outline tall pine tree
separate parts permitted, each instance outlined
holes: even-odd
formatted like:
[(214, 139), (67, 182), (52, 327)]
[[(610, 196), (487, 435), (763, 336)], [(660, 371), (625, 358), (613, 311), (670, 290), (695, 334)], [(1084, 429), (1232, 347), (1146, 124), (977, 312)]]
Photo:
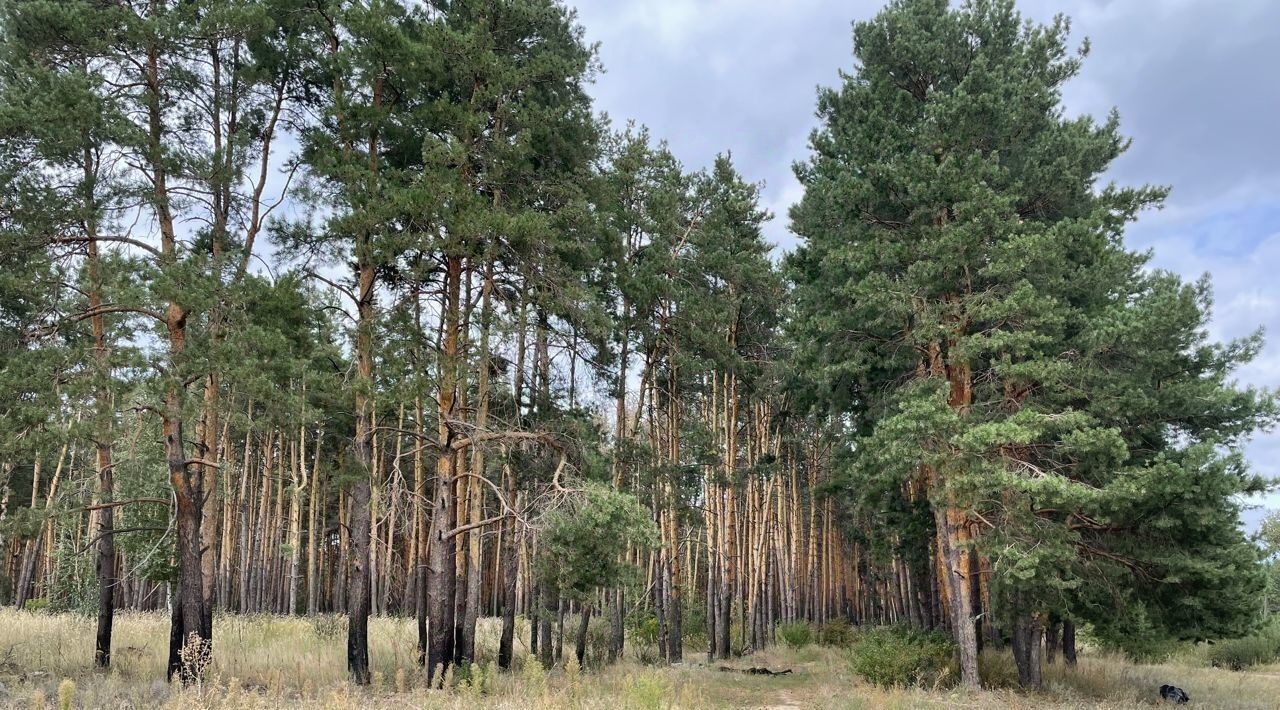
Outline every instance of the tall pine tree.
[[(1064, 116), (1060, 88), (1078, 72), (1086, 51), (1070, 52), (1064, 17), (1046, 26), (1023, 21), (1009, 0), (974, 0), (954, 9), (944, 0), (901, 0), (853, 30), (857, 68), (839, 89), (822, 91), (811, 159), (796, 169), (807, 193), (792, 213), (792, 226), (805, 241), (790, 260), (797, 306), (795, 336), (800, 356), (853, 440), (850, 489), (875, 506), (885, 490), (924, 491), (933, 510), (944, 599), (959, 648), (963, 683), (977, 687), (978, 618), (999, 620), (1011, 634), (1023, 683), (1038, 686), (1040, 632), (1049, 612), (1078, 613), (1086, 601), (1096, 604), (1100, 577), (1141, 599), (1148, 580), (1197, 579), (1179, 589), (1188, 605), (1223, 624), (1238, 611), (1223, 595), (1229, 577), (1251, 577), (1233, 514), (1232, 495), (1257, 486), (1234, 456), (1217, 453), (1266, 420), (1271, 402), (1257, 393), (1235, 391), (1226, 375), (1257, 348), (1254, 341), (1215, 349), (1201, 335), (1204, 301), (1166, 276), (1150, 280), (1141, 273), (1144, 258), (1123, 249), (1123, 229), (1140, 210), (1160, 204), (1163, 189), (1097, 186), (1098, 178), (1127, 145), (1114, 114), (1104, 122)], [(1147, 555), (1116, 533), (1143, 526), (1194, 478), (1204, 549), (1210, 566), (1192, 569), (1166, 546), (1164, 555)], [(1124, 355), (1112, 340), (1153, 327), (1154, 303), (1165, 306), (1162, 339), (1147, 351), (1155, 361)], [(1117, 408), (1118, 401), (1164, 399), (1147, 410)]]

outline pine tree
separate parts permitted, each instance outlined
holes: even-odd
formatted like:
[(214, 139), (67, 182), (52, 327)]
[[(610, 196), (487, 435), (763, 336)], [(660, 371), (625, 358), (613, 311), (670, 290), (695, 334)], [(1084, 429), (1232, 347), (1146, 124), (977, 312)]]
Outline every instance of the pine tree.
[[(807, 194), (792, 212), (793, 229), (806, 240), (791, 260), (798, 312), (795, 339), (820, 391), (847, 423), (854, 442), (853, 481), (870, 506), (892, 490), (924, 490), (933, 509), (945, 595), (966, 686), (978, 686), (976, 614), (996, 615), (1012, 633), (1022, 682), (1039, 686), (1039, 638), (1048, 611), (1074, 607), (1060, 600), (1085, 598), (1101, 574), (1116, 583), (1113, 566), (1119, 563), (1126, 589), (1137, 594), (1156, 567), (1172, 572), (1171, 560), (1137, 560), (1094, 543), (1094, 534), (1141, 523), (1143, 506), (1169, 502), (1155, 487), (1134, 488), (1123, 467), (1137, 456), (1142, 477), (1179, 470), (1203, 479), (1201, 508), (1216, 563), (1193, 585), (1208, 596), (1223, 591), (1228, 569), (1247, 576), (1239, 538), (1219, 523), (1233, 518), (1231, 496), (1254, 486), (1230, 460), (1212, 456), (1199, 440), (1228, 446), (1264, 421), (1268, 405), (1258, 393), (1233, 391), (1224, 374), (1250, 354), (1249, 346), (1231, 346), (1215, 354), (1191, 337), (1202, 310), (1194, 305), (1163, 345), (1163, 357), (1198, 363), (1185, 379), (1209, 390), (1215, 405), (1191, 426), (1153, 420), (1141, 440), (1117, 426), (1129, 416), (1095, 411), (1107, 396), (1143, 397), (1151, 364), (1124, 363), (1111, 382), (1092, 374), (1103, 354), (1088, 347), (1099, 338), (1115, 337), (1116, 321), (1139, 319), (1143, 309), (1142, 257), (1123, 250), (1123, 228), (1140, 210), (1160, 203), (1162, 189), (1096, 187), (1098, 177), (1126, 146), (1114, 114), (1102, 123), (1062, 115), (1061, 86), (1078, 72), (1086, 48), (1070, 53), (1064, 17), (1044, 26), (1024, 22), (1007, 0), (974, 1), (952, 10), (944, 0), (902, 0), (853, 30), (858, 67), (840, 89), (821, 92), (812, 159), (796, 168)], [(1230, 613), (1191, 602), (1216, 618)], [(1175, 432), (1190, 432), (1191, 442), (1175, 442)]]

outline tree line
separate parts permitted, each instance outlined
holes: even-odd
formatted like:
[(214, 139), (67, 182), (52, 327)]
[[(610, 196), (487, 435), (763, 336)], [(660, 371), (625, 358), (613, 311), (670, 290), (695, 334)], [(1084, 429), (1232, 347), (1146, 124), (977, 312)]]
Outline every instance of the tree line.
[(587, 88), (600, 65), (572, 10), (553, 0), (220, 0), (216, 2), (11, 0), (0, 5), (0, 392), (0, 591), (11, 604), (97, 611), (96, 664), (109, 666), (115, 609), (170, 609), (170, 675), (193, 681), (214, 651), (214, 613), (346, 614), (348, 668), (355, 683), (369, 683), (369, 616), (413, 615), (427, 681), (475, 660), (477, 619), (501, 616), (500, 667), (512, 665), (518, 616), (528, 618), (528, 647), (550, 667), (571, 635), (581, 663), (591, 620), (609, 626), (608, 661), (650, 635), (662, 659), (679, 662), (694, 638), (713, 659), (771, 644), (779, 622), (906, 624), (947, 631), (957, 642), (963, 683), (976, 687), (978, 648), (1011, 644), (1023, 684), (1039, 686), (1042, 647), (1074, 659), (1075, 625), (1121, 647), (1160, 638), (1221, 638), (1248, 630), (1264, 580), (1257, 549), (1238, 529), (1239, 495), (1265, 488), (1238, 452), (1242, 439), (1275, 421), (1274, 395), (1235, 384), (1232, 372), (1261, 348), (1261, 334), (1221, 345), (1208, 339), (1209, 285), (1155, 270), (1122, 243), (1125, 226), (1164, 198), (1165, 189), (1099, 184), (1127, 144), (1116, 118), (1066, 117), (1060, 94), (1088, 51), (1070, 47), (1067, 20), (1028, 24), (1006, 0), (899, 0), (853, 29), (856, 68), (820, 95), (810, 157), (795, 168), (806, 194), (789, 215), (800, 246), (779, 261), (762, 235), (761, 186), (740, 175), (727, 151), (704, 169), (688, 170), (646, 129), (595, 114)]

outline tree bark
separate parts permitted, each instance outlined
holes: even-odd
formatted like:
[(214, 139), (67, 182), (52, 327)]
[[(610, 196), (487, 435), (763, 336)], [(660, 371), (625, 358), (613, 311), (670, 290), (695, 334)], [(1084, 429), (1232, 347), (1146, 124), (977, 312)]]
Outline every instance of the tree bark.
[(436, 479), (433, 494), (433, 507), (426, 589), (429, 622), (426, 673), (428, 685), (436, 683), (435, 673), (444, 671), (452, 660), (453, 620), (453, 595), (456, 578), (456, 569), (450, 553), (454, 547), (454, 541), (446, 536), (455, 518), (455, 493), (454, 474), (456, 463), (450, 419), (455, 416), (459, 348), (460, 298), (462, 257), (451, 255), (446, 257), (445, 280), (445, 300), (442, 316), (442, 332), (440, 362), (440, 389), (438, 397), (438, 453)]
[(1055, 664), (1061, 640), (1060, 635), (1062, 624), (1056, 615), (1052, 615), (1045, 627), (1045, 660), (1047, 664)]
[(1076, 641), (1076, 632), (1074, 622), (1069, 619), (1062, 620), (1062, 650), (1064, 662), (1069, 666), (1073, 667), (1077, 664)]
[(1043, 687), (1041, 656), (1041, 644), (1043, 629), (1043, 623), (1039, 613), (1021, 612), (1015, 621), (1013, 640), (1013, 653), (1018, 670), (1020, 684), (1024, 689), (1039, 690)]
[[(510, 669), (513, 656), (518, 576), (518, 550), (515, 519), (509, 517), (504, 523), (502, 538), (503, 599), (502, 604), (502, 623), (497, 665), (504, 670)], [(504, 462), (504, 477), (507, 499), (514, 505), (517, 498), (515, 476), (508, 462)]]
[(590, 605), (584, 603), (581, 608), (581, 615), (575, 643), (575, 656), (580, 667), (582, 667), (585, 657), (587, 639), (591, 614), (592, 610)]

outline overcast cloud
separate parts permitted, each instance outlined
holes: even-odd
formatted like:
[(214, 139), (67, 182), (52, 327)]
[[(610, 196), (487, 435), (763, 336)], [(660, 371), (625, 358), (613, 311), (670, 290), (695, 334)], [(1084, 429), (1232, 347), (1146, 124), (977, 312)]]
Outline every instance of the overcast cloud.
[[(1216, 304), (1212, 333), (1217, 338), (1238, 337), (1264, 325), (1272, 337), (1262, 356), (1239, 373), (1242, 382), (1274, 389), (1280, 382), (1280, 228), (1280, 1), (1271, 0), (1025, 0), (1019, 4), (1025, 16), (1045, 22), (1060, 11), (1073, 19), (1073, 39), (1089, 38), (1093, 50), (1080, 77), (1064, 91), (1068, 112), (1102, 116), (1114, 106), (1120, 110), (1124, 131), (1134, 139), (1133, 148), (1115, 164), (1110, 177), (1121, 184), (1168, 184), (1174, 188), (1165, 210), (1144, 216), (1127, 236), (1131, 247), (1154, 250), (1154, 264), (1194, 279), (1208, 270), (1214, 277)], [(837, 85), (839, 70), (852, 70), (851, 22), (872, 17), (883, 5), (882, 1), (754, 0), (580, 0), (576, 3), (589, 40), (599, 41), (605, 70), (593, 89), (598, 107), (620, 122), (631, 118), (650, 127), (690, 169), (708, 165), (717, 153), (732, 150), (736, 165), (750, 179), (765, 182), (764, 202), (777, 216), (767, 228), (767, 237), (783, 251), (796, 244), (786, 225), (786, 209), (802, 195), (789, 166), (807, 155), (807, 136), (814, 126), (815, 87)], [(1257, 436), (1247, 451), (1257, 471), (1280, 481), (1280, 434)], [(1280, 494), (1257, 501), (1265, 508), (1280, 509)], [(1251, 529), (1264, 512), (1254, 508), (1243, 516)]]

